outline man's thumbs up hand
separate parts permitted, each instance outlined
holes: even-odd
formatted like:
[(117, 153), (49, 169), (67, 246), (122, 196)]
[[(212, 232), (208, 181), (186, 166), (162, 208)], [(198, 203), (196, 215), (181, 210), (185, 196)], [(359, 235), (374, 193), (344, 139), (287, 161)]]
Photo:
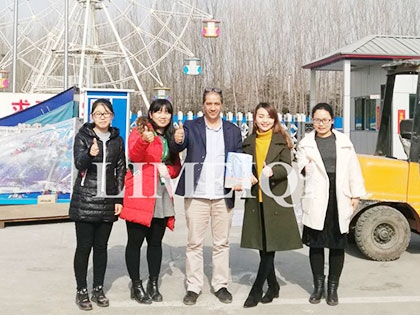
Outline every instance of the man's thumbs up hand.
[(174, 138), (175, 142), (179, 144), (183, 142), (184, 136), (184, 134), (183, 123), (181, 122), (180, 121), (177, 128), (175, 128)]

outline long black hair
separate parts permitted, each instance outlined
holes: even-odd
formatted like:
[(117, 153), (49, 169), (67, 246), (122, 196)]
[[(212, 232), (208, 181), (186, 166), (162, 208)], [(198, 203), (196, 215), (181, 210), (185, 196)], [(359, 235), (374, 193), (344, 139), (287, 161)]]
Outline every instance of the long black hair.
[[(153, 127), (154, 131), (158, 129), (158, 127), (155, 123), (151, 118), (150, 115), (159, 111), (163, 108), (165, 107), (167, 111), (171, 116), (169, 124), (166, 126), (164, 130), (163, 135), (166, 139), (168, 142), (174, 135), (174, 129), (172, 121), (173, 117), (173, 106), (171, 102), (169, 100), (165, 99), (155, 99), (150, 105), (148, 112), (148, 117), (149, 121)], [(170, 161), (173, 162), (178, 153), (176, 153), (169, 151)]]

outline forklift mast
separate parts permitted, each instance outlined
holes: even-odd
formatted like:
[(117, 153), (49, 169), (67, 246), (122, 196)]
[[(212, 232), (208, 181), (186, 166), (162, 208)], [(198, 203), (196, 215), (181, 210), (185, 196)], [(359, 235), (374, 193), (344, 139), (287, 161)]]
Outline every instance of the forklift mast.
[(420, 100), (420, 60), (406, 60), (390, 63), (383, 66), (388, 72), (383, 106), (382, 109), (380, 127), (379, 129), (375, 154), (379, 156), (392, 157), (392, 138), (393, 98), (395, 82), (397, 76), (406, 74), (417, 75), (417, 81), (416, 96), (413, 117), (410, 122), (407, 120), (405, 126), (409, 126), (410, 130), (405, 130), (406, 133), (410, 134), (410, 140), (411, 144), (410, 153), (408, 157), (408, 161), (418, 162), (420, 154), (420, 108), (419, 104)]

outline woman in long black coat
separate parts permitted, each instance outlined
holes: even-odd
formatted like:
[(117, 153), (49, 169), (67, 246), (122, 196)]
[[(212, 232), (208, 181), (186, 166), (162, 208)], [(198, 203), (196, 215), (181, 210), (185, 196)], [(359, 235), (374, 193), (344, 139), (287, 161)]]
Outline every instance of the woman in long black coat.
[[(246, 199), (241, 241), (241, 247), (246, 248), (259, 249), (260, 262), (256, 278), (248, 297), (244, 303), (244, 307), (255, 307), (259, 302), (266, 303), (272, 302), (273, 298), (278, 297), (280, 288), (275, 275), (274, 263), (275, 251), (291, 250), (303, 247), (291, 199), (286, 192), (288, 184), (287, 175), (291, 168), (291, 141), (279, 122), (277, 112), (274, 107), (266, 103), (259, 103), (254, 112), (254, 122), (253, 133), (243, 142), (243, 152), (253, 155), (253, 176), (251, 192), (252, 197)], [(263, 298), (263, 284), (267, 279), (268, 289)]]
[(123, 190), (126, 167), (124, 145), (118, 129), (110, 126), (114, 113), (112, 105), (107, 99), (99, 99), (93, 102), (91, 116), (93, 123), (85, 123), (80, 129), (75, 137), (74, 146), (74, 163), (78, 172), (72, 192), (69, 214), (70, 218), (75, 222), (77, 245), (74, 258), (74, 270), (77, 284), (76, 303), (81, 310), (91, 310), (92, 308), (87, 289), (87, 272), (90, 253), (93, 247), (93, 287), (91, 299), (99, 306), (104, 307), (109, 306), (109, 301), (104, 294), (103, 285), (107, 261), (107, 245), (113, 224), (122, 208), (122, 197), (117, 196)]

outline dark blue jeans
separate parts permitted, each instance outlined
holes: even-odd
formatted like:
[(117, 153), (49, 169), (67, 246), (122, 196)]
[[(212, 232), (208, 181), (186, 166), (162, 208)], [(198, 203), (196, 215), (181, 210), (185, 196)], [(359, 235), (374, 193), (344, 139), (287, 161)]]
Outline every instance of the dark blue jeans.
[(75, 222), (77, 245), (74, 258), (74, 269), (77, 285), (77, 291), (87, 287), (87, 277), (88, 263), (91, 250), (93, 247), (93, 287), (103, 285), (107, 263), (107, 254), (108, 240), (113, 226), (113, 222)]

